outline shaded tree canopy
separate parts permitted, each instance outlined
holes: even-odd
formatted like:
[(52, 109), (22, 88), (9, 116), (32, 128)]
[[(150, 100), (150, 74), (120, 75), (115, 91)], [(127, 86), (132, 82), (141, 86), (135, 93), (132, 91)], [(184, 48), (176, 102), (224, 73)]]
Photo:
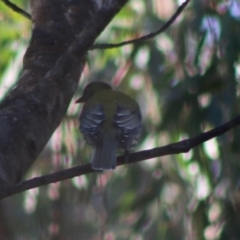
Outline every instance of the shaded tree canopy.
[[(19, 1), (15, 3), (4, 0), (0, 3), (0, 43), (1, 49), (0, 66), (1, 96), (0, 113), (0, 195), (3, 199), (0, 204), (0, 239), (121, 239), (239, 239), (239, 234), (239, 136), (239, 96), (240, 6), (237, 0), (227, 3), (223, 1), (131, 0), (86, 1), (46, 0)], [(87, 145), (78, 131), (80, 106), (74, 103), (86, 84), (96, 80), (105, 81), (136, 99), (141, 107), (144, 124), (144, 130), (139, 145), (126, 164), (122, 156), (118, 157), (118, 165), (124, 165), (113, 171), (100, 174), (93, 171), (89, 164), (91, 147)]]

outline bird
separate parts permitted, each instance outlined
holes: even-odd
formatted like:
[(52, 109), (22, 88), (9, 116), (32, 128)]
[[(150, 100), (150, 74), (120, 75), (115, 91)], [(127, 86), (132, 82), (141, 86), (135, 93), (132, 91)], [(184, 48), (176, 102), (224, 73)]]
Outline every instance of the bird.
[(79, 119), (80, 120), (80, 124), (79, 128), (87, 143), (93, 146), (94, 150), (91, 159), (91, 165), (92, 169), (101, 171), (104, 170), (112, 170), (116, 168), (117, 162), (116, 158), (117, 150), (121, 149), (125, 150), (125, 158), (127, 161), (129, 154), (129, 150), (136, 145), (140, 137), (142, 130), (142, 118), (140, 108), (137, 102), (132, 98), (126, 94), (112, 89), (110, 85), (104, 82), (96, 81), (89, 84), (84, 88), (82, 96), (75, 103), (84, 103)]

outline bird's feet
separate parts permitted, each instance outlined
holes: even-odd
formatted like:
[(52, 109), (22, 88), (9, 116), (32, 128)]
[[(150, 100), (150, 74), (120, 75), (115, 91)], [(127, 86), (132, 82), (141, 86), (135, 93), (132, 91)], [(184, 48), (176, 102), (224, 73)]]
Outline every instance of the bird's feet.
[(131, 153), (127, 150), (125, 150), (124, 158), (124, 162), (127, 163), (128, 163), (129, 158), (130, 154)]

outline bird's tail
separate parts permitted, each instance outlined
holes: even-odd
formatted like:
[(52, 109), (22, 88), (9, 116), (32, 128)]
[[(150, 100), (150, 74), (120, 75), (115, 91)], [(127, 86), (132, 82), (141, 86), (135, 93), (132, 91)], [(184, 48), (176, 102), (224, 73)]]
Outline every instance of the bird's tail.
[(115, 169), (116, 167), (116, 157), (117, 147), (118, 143), (117, 140), (110, 136), (103, 136), (103, 137), (102, 141), (95, 145), (95, 147), (91, 163), (93, 169), (98, 170), (108, 170)]

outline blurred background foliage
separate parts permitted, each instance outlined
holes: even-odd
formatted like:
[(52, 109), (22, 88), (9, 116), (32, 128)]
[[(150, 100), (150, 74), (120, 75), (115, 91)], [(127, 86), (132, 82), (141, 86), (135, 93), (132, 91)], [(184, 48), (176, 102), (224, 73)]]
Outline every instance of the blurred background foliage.
[[(120, 167), (114, 171), (101, 174), (91, 174), (30, 190), (3, 200), (0, 204), (0, 239), (56, 239), (73, 240), (77, 239), (134, 240), (204, 240), (233, 240), (240, 239), (240, 194), (239, 190), (240, 176), (240, 130), (237, 128), (219, 137), (211, 140), (185, 154), (167, 156)], [(91, 81), (100, 80), (105, 81), (135, 98), (140, 104), (143, 116), (144, 129), (140, 143), (136, 150), (147, 149), (179, 141), (199, 134), (222, 124), (239, 114), (240, 90), (239, 86), (240, 76), (240, 0), (192, 0), (187, 8), (167, 31), (153, 39), (133, 45), (107, 50), (94, 50), (89, 52), (88, 59), (75, 98), (72, 102), (65, 118), (50, 140), (42, 154), (26, 175), (26, 179), (46, 174), (89, 162), (91, 147), (87, 146), (78, 130), (78, 117), (81, 106), (74, 104), (75, 99), (80, 95), (84, 86)], [(130, 0), (96, 41), (100, 43), (114, 43), (134, 38), (156, 30), (169, 19), (183, 1), (178, 0)], [(22, 57), (27, 47), (31, 32), (31, 22), (12, 11), (0, 1), (0, 97), (2, 98), (10, 88), (14, 86), (22, 67)], [(16, 4), (29, 12), (29, 1), (17, 0)]]

